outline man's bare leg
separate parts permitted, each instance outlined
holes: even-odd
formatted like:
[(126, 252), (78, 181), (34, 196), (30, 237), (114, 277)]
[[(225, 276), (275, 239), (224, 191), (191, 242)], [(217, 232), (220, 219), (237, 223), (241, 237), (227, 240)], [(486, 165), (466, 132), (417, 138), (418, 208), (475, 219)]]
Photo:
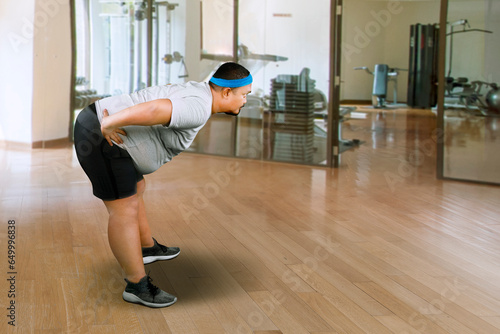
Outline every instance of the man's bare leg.
[(111, 201), (104, 201), (109, 213), (108, 235), (109, 243), (114, 255), (123, 269), (128, 282), (122, 296), (125, 301), (133, 303), (138, 303), (152, 307), (165, 307), (171, 305), (178, 299), (153, 285), (150, 278), (146, 276), (143, 260), (141, 245), (141, 234), (140, 221), (147, 226), (146, 232), (152, 240), (145, 216), (144, 204), (142, 200), (142, 194), (144, 190), (144, 181), (139, 187), (138, 192), (141, 196), (137, 194), (127, 198)]
[(131, 282), (137, 283), (146, 275), (142, 257), (140, 232), (139, 225), (139, 198), (136, 194), (127, 198), (110, 201), (104, 201), (109, 213), (108, 233), (108, 237), (111, 249), (115, 257), (121, 266), (125, 273), (126, 278)]
[(138, 217), (139, 227), (140, 233), (141, 247), (150, 247), (154, 246), (154, 243), (149, 225), (146, 214), (145, 206), (143, 196), (145, 189), (146, 184), (144, 179), (143, 179), (137, 183), (138, 208)]

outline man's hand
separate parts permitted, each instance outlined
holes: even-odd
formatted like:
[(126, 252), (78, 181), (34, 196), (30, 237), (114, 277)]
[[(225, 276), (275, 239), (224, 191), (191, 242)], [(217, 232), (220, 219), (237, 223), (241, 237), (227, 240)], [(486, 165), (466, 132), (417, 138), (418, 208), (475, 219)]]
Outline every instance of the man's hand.
[(118, 144), (122, 144), (123, 142), (122, 138), (118, 135), (120, 134), (123, 135), (127, 135), (125, 131), (122, 129), (113, 126), (109, 124), (109, 114), (108, 112), (105, 108), (103, 111), (103, 116), (101, 124), (101, 131), (103, 135), (103, 136), (109, 144), (111, 146), (113, 146), (112, 140), (113, 141)]

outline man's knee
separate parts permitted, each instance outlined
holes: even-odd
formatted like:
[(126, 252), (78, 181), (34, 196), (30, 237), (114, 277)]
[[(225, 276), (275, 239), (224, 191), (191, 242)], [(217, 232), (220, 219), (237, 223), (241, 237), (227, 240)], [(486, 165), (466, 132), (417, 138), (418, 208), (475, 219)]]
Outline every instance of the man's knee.
[(139, 199), (137, 195), (134, 195), (129, 197), (112, 201), (104, 202), (107, 208), (108, 212), (110, 216), (122, 216), (133, 217), (137, 216), (138, 212), (139, 204)]
[(143, 179), (137, 183), (137, 193), (140, 197), (144, 193), (146, 186), (145, 179)]

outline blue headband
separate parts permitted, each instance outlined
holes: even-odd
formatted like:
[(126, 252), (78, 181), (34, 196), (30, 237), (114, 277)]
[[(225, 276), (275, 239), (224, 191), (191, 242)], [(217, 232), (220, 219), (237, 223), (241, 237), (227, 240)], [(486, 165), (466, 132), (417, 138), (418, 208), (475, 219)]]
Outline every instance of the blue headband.
[(254, 81), (250, 73), (247, 77), (240, 79), (234, 79), (230, 80), (212, 77), (209, 82), (211, 82), (218, 86), (222, 87), (233, 88), (242, 87), (250, 84)]

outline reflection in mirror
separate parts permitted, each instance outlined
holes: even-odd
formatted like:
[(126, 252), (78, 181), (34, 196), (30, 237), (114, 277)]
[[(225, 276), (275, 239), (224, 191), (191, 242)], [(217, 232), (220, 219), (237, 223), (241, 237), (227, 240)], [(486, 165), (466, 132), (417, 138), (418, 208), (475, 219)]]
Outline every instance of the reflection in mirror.
[[(310, 164), (326, 164), (326, 120), (330, 77), (330, 0), (316, 1), (314, 7), (301, 0), (238, 0), (202, 0), (201, 17), (202, 45), (199, 68), (199, 80), (207, 81), (222, 62), (236, 60), (251, 71), (254, 80), (251, 94), (247, 97), (246, 105), (237, 118), (220, 115), (213, 116), (195, 140), (193, 148), (195, 152)], [(238, 43), (235, 48), (233, 32), (237, 34)], [(238, 4), (236, 13), (234, 3)]]
[(490, 183), (500, 183), (500, 113), (500, 68), (498, 64), (498, 55), (500, 51), (500, 2), (491, 0), (467, 1), (449, 0), (448, 11), (446, 69), (446, 79), (444, 112), (443, 177), (448, 178)]
[[(342, 120), (339, 133), (345, 138), (352, 140), (354, 149), (364, 150), (366, 146), (379, 150), (389, 149), (392, 153), (407, 144), (410, 150), (411, 140), (426, 141), (431, 140), (431, 134), (418, 131), (416, 138), (407, 137), (407, 143), (397, 142), (396, 131), (404, 131), (408, 133), (419, 128), (419, 124), (431, 120), (428, 124), (432, 132), (432, 120), (436, 118), (431, 108), (437, 103), (434, 82), (430, 79), (435, 72), (433, 54), (437, 48), (433, 43), (437, 24), (439, 20), (439, 1), (392, 1), (350, 0), (344, 2), (342, 32), (341, 110), (354, 109), (345, 114)], [(349, 163), (350, 155), (348, 151), (342, 155), (341, 166)], [(428, 74), (427, 80), (421, 80), (425, 75), (414, 75), (417, 73)], [(427, 41), (425, 51), (421, 42), (423, 38)], [(427, 54), (424, 60), (415, 53)], [(415, 123), (416, 116), (420, 122)]]

